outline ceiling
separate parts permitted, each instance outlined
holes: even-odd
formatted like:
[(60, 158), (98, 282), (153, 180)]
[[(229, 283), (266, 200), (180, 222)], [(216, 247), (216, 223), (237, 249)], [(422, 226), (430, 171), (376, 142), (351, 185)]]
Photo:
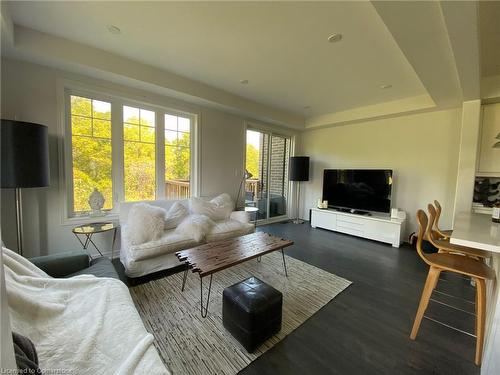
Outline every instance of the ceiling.
[[(462, 33), (476, 25), (477, 13), (468, 27), (462, 27), (464, 18), (456, 17), (455, 2), (440, 8), (440, 2), (175, 2), (13, 2), (2, 2), (7, 9), (15, 32), (11, 48), (5, 48), (2, 41), (2, 52), (9, 57), (54, 64), (65, 59), (77, 64), (82, 73), (89, 73), (91, 68), (110, 77), (121, 74), (135, 81), (147, 81), (151, 86), (167, 88), (254, 116), (285, 125), (292, 122), (297, 126), (319, 126), (410, 111), (458, 105), (464, 97), (460, 87), (475, 79), (472, 74), (466, 81), (462, 76), (474, 70), (470, 63), (460, 64), (455, 61), (461, 55), (470, 60), (469, 46), (474, 40), (464, 43)], [(486, 63), (500, 52), (489, 49), (482, 68), (496, 75), (497, 65)], [(328, 43), (328, 36), (341, 32), (342, 40), (336, 43)], [(116, 35), (107, 30), (110, 25), (116, 25), (122, 32)], [(488, 40), (489, 45), (499, 42), (492, 35)], [(490, 19), (487, 27), (494, 28), (494, 20)], [(112, 60), (113, 70), (103, 60)], [(392, 86), (383, 90), (382, 85)]]
[(482, 75), (485, 76), (500, 75), (500, 2), (496, 1), (486, 2), (488, 1), (482, 1), (479, 6), (480, 31), (481, 51), (481, 61)]
[[(9, 4), (14, 23), (99, 48), (188, 77), (248, 98), (264, 102), (276, 107), (307, 115), (316, 115), (426, 93), (424, 88), (370, 2), (281, 3), (277, 2), (256, 3), (137, 2), (116, 3), (112, 2), (17, 2)], [(329, 43), (326, 38), (336, 32), (344, 34), (340, 43)], [(123, 32), (119, 35), (110, 34), (106, 25), (117, 25)], [(391, 89), (382, 90), (378, 87), (384, 84), (394, 85)], [(242, 85), (239, 80), (249, 80), (248, 85)]]

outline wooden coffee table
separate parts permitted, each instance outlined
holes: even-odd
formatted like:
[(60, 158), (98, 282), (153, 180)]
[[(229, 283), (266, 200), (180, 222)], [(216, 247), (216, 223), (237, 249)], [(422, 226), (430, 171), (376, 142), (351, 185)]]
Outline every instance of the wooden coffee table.
[[(208, 310), (213, 274), (220, 271), (249, 260), (260, 257), (273, 251), (280, 250), (282, 254), (283, 264), (286, 276), (288, 276), (286, 267), (286, 263), (284, 253), (284, 248), (293, 245), (293, 241), (288, 240), (263, 232), (257, 232), (243, 236), (209, 243), (189, 249), (176, 252), (179, 261), (186, 263), (188, 266), (184, 272), (182, 286), (182, 292), (185, 286), (188, 270), (191, 269), (193, 273), (198, 273), (200, 280), (200, 300), (201, 316), (206, 318)], [(210, 276), (206, 306), (203, 302), (203, 277)]]

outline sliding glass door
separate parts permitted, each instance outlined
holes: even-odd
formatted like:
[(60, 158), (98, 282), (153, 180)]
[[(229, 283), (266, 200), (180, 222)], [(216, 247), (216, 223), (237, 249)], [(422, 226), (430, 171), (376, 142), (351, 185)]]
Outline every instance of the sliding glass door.
[(290, 138), (280, 135), (265, 132), (258, 130), (248, 129), (246, 137), (246, 167), (247, 177), (245, 185), (245, 205), (259, 208), (257, 215), (258, 220), (266, 220), (272, 218), (283, 217), (287, 215), (288, 198), (289, 194), (288, 167), (288, 161), (290, 154)]

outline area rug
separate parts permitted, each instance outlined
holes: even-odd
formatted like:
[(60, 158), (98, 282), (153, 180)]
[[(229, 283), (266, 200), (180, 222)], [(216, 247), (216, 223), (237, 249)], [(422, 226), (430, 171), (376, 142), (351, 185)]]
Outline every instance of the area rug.
[[(131, 294), (147, 330), (155, 336), (155, 345), (164, 363), (172, 370), (173, 374), (236, 374), (258, 357), (284, 338), (350, 285), (350, 281), (288, 256), (286, 258), (288, 277), (285, 277), (281, 254), (276, 252), (261, 257), (263, 261), (252, 260), (214, 274), (208, 316), (203, 319), (200, 314), (200, 284), (198, 275), (189, 272), (185, 290), (181, 293), (182, 272), (168, 277), (130, 288)], [(282, 327), (279, 333), (268, 340), (253, 353), (248, 353), (231, 335), (222, 325), (222, 292), (224, 288), (245, 279), (250, 276), (255, 276), (269, 284), (283, 293), (283, 304)], [(204, 297), (205, 299), (209, 278), (204, 278)]]

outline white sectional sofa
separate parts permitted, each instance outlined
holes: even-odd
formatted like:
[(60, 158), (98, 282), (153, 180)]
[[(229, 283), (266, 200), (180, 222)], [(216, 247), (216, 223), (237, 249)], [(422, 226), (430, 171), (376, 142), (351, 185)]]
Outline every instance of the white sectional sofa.
[(190, 210), (190, 199), (184, 200), (159, 200), (143, 202), (136, 202), (120, 203), (121, 244), (120, 259), (125, 268), (126, 275), (130, 277), (137, 277), (175, 267), (180, 265), (175, 252), (193, 247), (205, 242), (211, 242), (240, 236), (254, 232), (255, 228), (249, 221), (248, 215), (242, 211), (234, 211), (226, 218), (222, 220), (212, 220), (213, 224), (204, 236), (198, 241), (188, 234), (180, 233), (175, 228), (166, 230), (159, 239), (135, 245), (130, 244), (130, 234), (134, 229), (129, 226), (129, 214), (134, 204), (143, 203), (162, 208), (167, 211), (178, 202), (188, 209), (190, 215), (194, 213)]

